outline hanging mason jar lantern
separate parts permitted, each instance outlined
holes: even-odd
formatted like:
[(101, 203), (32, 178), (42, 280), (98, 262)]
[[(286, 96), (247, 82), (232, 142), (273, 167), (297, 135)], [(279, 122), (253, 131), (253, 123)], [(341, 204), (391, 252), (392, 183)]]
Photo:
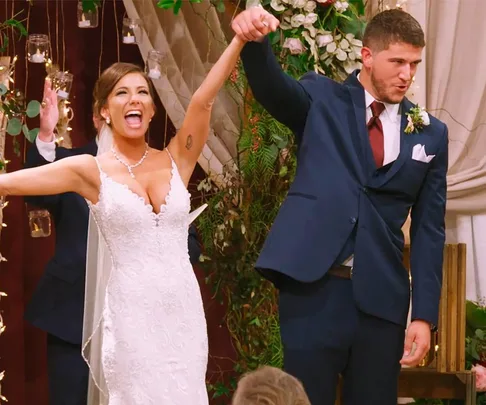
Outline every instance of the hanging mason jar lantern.
[(36, 63), (44, 63), (48, 60), (49, 45), (50, 45), (48, 36), (44, 34), (32, 34), (28, 36), (27, 45), (27, 55), (29, 62)]
[(161, 78), (162, 72), (162, 66), (163, 54), (160, 52), (155, 50), (151, 50), (148, 54), (146, 65), (146, 72), (149, 78), (156, 80)]
[(123, 34), (123, 43), (128, 44), (136, 44), (141, 40), (142, 30), (142, 23), (140, 19), (124, 18), (123, 23), (122, 36)]
[(29, 225), (32, 238), (46, 237), (50, 236), (51, 232), (51, 221), (49, 212), (46, 210), (34, 210), (28, 212), (29, 218)]
[(73, 74), (66, 72), (58, 71), (53, 75), (52, 82), (52, 88), (56, 91), (57, 95), (60, 99), (69, 99), (69, 94), (71, 90), (73, 79)]
[(94, 8), (87, 10), (83, 10), (83, 2), (79, 0), (77, 9), (78, 25), (79, 28), (96, 28), (98, 25), (98, 6), (94, 3), (93, 6)]

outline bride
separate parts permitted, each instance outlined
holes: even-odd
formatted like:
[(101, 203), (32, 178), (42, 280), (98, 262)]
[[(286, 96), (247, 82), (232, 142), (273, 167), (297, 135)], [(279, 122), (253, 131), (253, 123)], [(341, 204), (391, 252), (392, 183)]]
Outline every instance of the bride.
[[(39, 168), (22, 170), (0, 176), (0, 195), (44, 195), (72, 192), (78, 193), (87, 200), (101, 237), (90, 231), (90, 245), (97, 249), (88, 248), (88, 259), (84, 321), (83, 354), (90, 368), (89, 405), (208, 405), (205, 381), (208, 352), (206, 325), (200, 290), (189, 260), (187, 241), (190, 201), (187, 185), (208, 136), (212, 103), (236, 63), (245, 42), (235, 37), (192, 97), (182, 127), (163, 152), (149, 148), (145, 141), (145, 135), (154, 112), (153, 89), (143, 70), (134, 65), (119, 62), (106, 69), (98, 80), (94, 93), (94, 112), (103, 118), (109, 130), (101, 136), (101, 145), (112, 135), (113, 142), (106, 152), (95, 158), (89, 155), (73, 156)], [(55, 92), (48, 91), (44, 101), (48, 106), (56, 103)]]

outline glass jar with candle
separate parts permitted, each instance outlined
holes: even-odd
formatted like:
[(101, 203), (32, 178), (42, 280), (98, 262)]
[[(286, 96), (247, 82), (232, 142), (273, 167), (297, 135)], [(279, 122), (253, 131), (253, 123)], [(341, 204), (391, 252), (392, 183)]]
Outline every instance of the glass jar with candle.
[(51, 224), (50, 215), (47, 210), (34, 210), (29, 212), (29, 225), (32, 238), (46, 237), (50, 236), (51, 232)]
[(73, 79), (73, 74), (66, 72), (58, 71), (53, 75), (52, 80), (52, 87), (56, 92), (60, 99), (69, 99), (69, 94), (71, 90)]
[(163, 54), (160, 52), (155, 50), (151, 50), (148, 54), (146, 65), (146, 72), (149, 78), (155, 80), (160, 79), (161, 75), (162, 67)]
[(48, 60), (49, 43), (49, 39), (47, 35), (43, 34), (32, 34), (28, 36), (27, 45), (27, 56), (29, 61), (33, 63), (44, 63)]
[(78, 25), (79, 28), (96, 28), (98, 25), (98, 6), (95, 4), (93, 4), (94, 9), (83, 10), (83, 2), (79, 0), (77, 9)]
[(128, 44), (137, 44), (137, 38), (140, 42), (142, 33), (142, 23), (140, 19), (124, 18), (123, 23), (122, 36), (123, 34), (123, 43)]

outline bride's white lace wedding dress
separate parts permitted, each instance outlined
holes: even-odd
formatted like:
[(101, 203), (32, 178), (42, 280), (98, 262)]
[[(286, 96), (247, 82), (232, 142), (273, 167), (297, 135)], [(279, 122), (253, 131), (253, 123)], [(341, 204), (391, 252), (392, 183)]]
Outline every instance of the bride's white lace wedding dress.
[(208, 398), (205, 382), (208, 353), (207, 330), (200, 289), (189, 259), (188, 248), (188, 234), (190, 203), (190, 196), (171, 157), (172, 163), (172, 174), (169, 193), (158, 214), (139, 196), (126, 186), (110, 178), (99, 165), (101, 180), (99, 203), (89, 205), (112, 256), (113, 266), (106, 290), (102, 323), (102, 364), (109, 395), (109, 405), (208, 405)]

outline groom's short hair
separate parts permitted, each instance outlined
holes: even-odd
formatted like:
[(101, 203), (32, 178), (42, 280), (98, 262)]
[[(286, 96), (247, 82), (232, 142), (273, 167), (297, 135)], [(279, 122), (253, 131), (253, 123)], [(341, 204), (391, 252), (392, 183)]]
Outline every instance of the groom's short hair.
[(367, 25), (363, 37), (363, 46), (367, 47), (375, 51), (380, 51), (388, 49), (391, 44), (400, 43), (405, 43), (421, 49), (425, 46), (424, 32), (418, 21), (408, 13), (400, 9), (391, 9), (379, 13), (372, 18)]

